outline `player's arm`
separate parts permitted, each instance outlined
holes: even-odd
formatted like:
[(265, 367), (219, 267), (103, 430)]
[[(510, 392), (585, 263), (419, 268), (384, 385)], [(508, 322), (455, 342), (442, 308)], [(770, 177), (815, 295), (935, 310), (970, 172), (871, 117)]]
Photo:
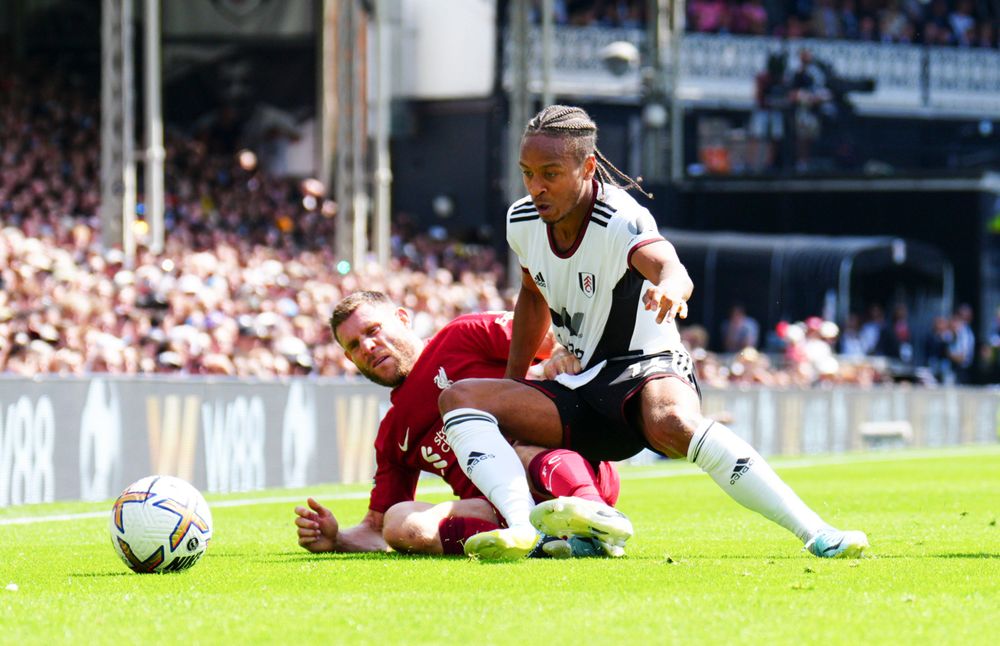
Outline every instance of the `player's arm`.
[(298, 529), (298, 544), (309, 552), (365, 552), (388, 551), (388, 546), (382, 536), (384, 514), (370, 509), (359, 524), (341, 531), (338, 522), (332, 512), (313, 498), (307, 500), (308, 508), (299, 506), (294, 509), (297, 516), (295, 523)]
[(515, 307), (510, 351), (505, 376), (509, 378), (524, 378), (537, 352), (551, 325), (551, 318), (546, 300), (527, 272), (522, 272), (522, 284)]
[(554, 333), (550, 327), (535, 358), (542, 361), (532, 364), (527, 373), (527, 378), (540, 380), (545, 379), (550, 380), (563, 373), (572, 374), (577, 374), (581, 371), (582, 367), (578, 358), (564, 346), (556, 341)]
[(656, 323), (672, 322), (675, 317), (686, 318), (688, 311), (687, 302), (693, 291), (693, 283), (686, 269), (680, 260), (673, 245), (669, 242), (661, 239), (638, 248), (631, 254), (629, 261), (631, 265), (653, 284), (643, 295), (643, 302), (646, 310), (658, 310)]

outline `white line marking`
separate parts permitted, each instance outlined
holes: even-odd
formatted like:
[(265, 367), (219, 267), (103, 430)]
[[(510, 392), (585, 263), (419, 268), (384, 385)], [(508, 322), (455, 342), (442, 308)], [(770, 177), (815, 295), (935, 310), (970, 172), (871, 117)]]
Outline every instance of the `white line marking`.
[[(834, 455), (808, 458), (775, 458), (772, 464), (777, 470), (809, 468), (819, 466), (864, 463), (895, 462), (947, 457), (983, 456), (1000, 454), (1000, 445), (973, 445), (959, 448), (917, 449), (904, 452)], [(622, 480), (636, 480), (703, 475), (699, 469), (686, 463), (676, 463), (675, 466), (622, 472)], [(0, 526), (81, 520), (106, 517), (111, 509), (105, 511), (6, 518), (0, 518)], [(241, 507), (262, 504), (273, 504), (303, 502), (305, 495), (211, 501), (210, 508)], [(327, 500), (352, 500), (369, 498), (370, 491), (337, 493), (321, 496)], [(449, 487), (434, 484), (420, 487), (417, 494), (446, 494), (451, 492)]]

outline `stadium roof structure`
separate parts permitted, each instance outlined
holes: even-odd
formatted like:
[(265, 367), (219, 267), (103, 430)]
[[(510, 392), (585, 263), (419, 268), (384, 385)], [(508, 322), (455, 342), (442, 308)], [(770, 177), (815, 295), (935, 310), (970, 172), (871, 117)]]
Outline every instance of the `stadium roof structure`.
[(843, 326), (848, 314), (873, 303), (887, 306), (900, 301), (908, 305), (912, 316), (922, 319), (950, 313), (954, 296), (954, 271), (952, 265), (938, 248), (930, 244), (894, 237), (864, 236), (771, 235), (730, 232), (701, 232), (662, 228), (661, 233), (673, 244), (695, 283), (695, 290), (690, 307), (690, 319), (699, 321), (715, 332), (733, 304), (740, 303), (767, 327), (781, 320), (795, 321), (833, 311), (837, 323)]

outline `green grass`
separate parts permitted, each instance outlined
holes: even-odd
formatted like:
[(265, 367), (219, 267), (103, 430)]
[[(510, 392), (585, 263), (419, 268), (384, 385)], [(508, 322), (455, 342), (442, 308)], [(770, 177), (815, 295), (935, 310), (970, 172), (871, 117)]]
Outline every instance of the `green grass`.
[[(105, 504), (60, 504), (0, 509), (0, 523), (25, 516), (101, 512), (97, 518), (0, 525), (0, 643), (333, 643), (412, 644), (639, 643), (646, 644), (993, 643), (1000, 617), (1000, 448), (993, 446), (940, 451), (773, 461), (785, 480), (831, 524), (867, 531), (874, 556), (859, 561), (821, 560), (804, 553), (795, 537), (732, 502), (705, 476), (686, 463), (625, 469), (620, 508), (631, 516), (637, 531), (625, 560), (532, 561), (487, 565), (456, 558), (423, 558), (392, 555), (310, 555), (295, 546), (292, 502), (274, 502), (277, 497), (299, 498), (301, 490), (209, 497), (215, 521), (215, 537), (207, 556), (192, 570), (172, 575), (136, 575), (126, 570), (110, 546)], [(308, 490), (329, 502), (344, 524), (352, 524), (364, 514), (365, 499), (335, 499), (359, 488), (326, 486)], [(255, 499), (255, 504), (224, 506), (222, 500)], [(442, 500), (439, 492), (421, 497)]]

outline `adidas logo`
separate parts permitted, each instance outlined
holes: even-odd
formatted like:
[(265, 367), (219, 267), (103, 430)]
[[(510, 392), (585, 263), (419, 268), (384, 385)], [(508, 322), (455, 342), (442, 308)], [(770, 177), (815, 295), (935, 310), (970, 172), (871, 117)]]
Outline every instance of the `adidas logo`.
[(472, 451), (469, 455), (467, 462), (467, 467), (466, 469), (467, 473), (471, 473), (476, 465), (480, 462), (487, 459), (496, 457), (492, 454), (485, 454), (481, 452)]
[(729, 484), (733, 485), (740, 479), (742, 475), (748, 472), (753, 463), (753, 458), (742, 458), (737, 460), (736, 465), (733, 470)]
[(542, 287), (546, 287), (546, 283), (542, 273), (538, 272), (533, 279), (537, 286)]

